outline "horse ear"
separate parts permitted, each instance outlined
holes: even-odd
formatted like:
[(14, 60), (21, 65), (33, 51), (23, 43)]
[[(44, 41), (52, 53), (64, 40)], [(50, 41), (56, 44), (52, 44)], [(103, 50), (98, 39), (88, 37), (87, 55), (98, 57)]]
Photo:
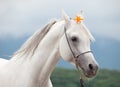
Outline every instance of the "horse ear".
[(84, 13), (82, 9), (80, 12), (81, 15), (84, 15)]
[(83, 16), (84, 15), (84, 11), (82, 10), (77, 14)]
[(70, 17), (66, 14), (64, 10), (62, 10), (62, 20), (65, 20), (68, 24), (70, 21)]
[(65, 26), (67, 29), (70, 24), (70, 17), (66, 14), (64, 10), (62, 10), (62, 20), (65, 20), (66, 24)]

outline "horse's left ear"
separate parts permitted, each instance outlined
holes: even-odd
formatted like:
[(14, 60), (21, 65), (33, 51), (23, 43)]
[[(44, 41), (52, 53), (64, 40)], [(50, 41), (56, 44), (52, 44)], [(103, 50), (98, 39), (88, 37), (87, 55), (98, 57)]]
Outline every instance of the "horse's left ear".
[(67, 24), (68, 23), (70, 22), (70, 17), (66, 14), (64, 10), (62, 10), (62, 20), (65, 20)]
[(82, 10), (76, 15), (79, 15), (83, 17), (84, 15), (84, 11)]
[(80, 15), (84, 15), (84, 13), (82, 9), (80, 12)]

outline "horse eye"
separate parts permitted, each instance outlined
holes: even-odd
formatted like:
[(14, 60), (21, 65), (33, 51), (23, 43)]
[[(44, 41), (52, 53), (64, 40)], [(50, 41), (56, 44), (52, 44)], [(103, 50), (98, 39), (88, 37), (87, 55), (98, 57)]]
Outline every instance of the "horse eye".
[(74, 37), (71, 38), (72, 41), (75, 42), (79, 39), (78, 38), (74, 36)]

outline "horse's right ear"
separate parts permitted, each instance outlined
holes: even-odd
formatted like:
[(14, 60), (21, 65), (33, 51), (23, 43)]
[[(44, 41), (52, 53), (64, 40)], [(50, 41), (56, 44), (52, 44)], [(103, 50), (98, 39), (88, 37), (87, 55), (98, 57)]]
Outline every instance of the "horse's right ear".
[(66, 14), (64, 10), (62, 10), (62, 20), (65, 20), (68, 24), (70, 21), (70, 17)]
[(70, 18), (64, 11), (63, 9), (62, 12), (62, 20), (65, 20), (66, 24), (65, 26), (67, 29), (70, 24)]

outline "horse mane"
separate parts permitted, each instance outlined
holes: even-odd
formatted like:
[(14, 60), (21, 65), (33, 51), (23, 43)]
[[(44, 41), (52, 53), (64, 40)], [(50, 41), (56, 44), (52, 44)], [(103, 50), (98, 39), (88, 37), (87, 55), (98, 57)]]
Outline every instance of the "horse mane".
[(88, 28), (82, 23), (83, 27), (83, 30), (86, 34), (91, 42), (94, 42), (95, 40), (95, 39), (91, 33), (90, 32)]
[(26, 54), (29, 55), (29, 53), (33, 53), (30, 55), (33, 55), (36, 50), (38, 46), (41, 41), (50, 30), (51, 28), (57, 21), (55, 18), (54, 20), (52, 20), (48, 23), (41, 29), (40, 29), (31, 36), (22, 46), (18, 51), (14, 53), (13, 57), (17, 55), (21, 55), (21, 56)]

